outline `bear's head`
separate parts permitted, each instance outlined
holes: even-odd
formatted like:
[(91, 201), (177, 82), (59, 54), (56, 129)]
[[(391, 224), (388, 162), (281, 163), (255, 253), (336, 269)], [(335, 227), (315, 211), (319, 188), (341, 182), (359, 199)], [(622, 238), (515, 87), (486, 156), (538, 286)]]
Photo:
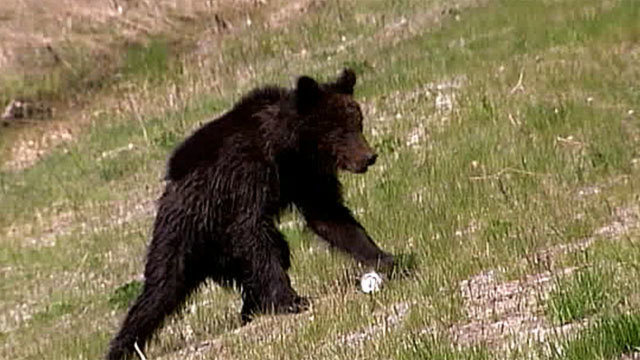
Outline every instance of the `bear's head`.
[(353, 93), (356, 80), (356, 75), (351, 69), (345, 69), (335, 82), (320, 84), (310, 77), (303, 76), (298, 79), (296, 90), (296, 107), (302, 119), (301, 146), (315, 152), (319, 158), (327, 161), (335, 168), (357, 173), (363, 173), (376, 161), (377, 155), (368, 143), (363, 134), (363, 116), (359, 105), (353, 98)]

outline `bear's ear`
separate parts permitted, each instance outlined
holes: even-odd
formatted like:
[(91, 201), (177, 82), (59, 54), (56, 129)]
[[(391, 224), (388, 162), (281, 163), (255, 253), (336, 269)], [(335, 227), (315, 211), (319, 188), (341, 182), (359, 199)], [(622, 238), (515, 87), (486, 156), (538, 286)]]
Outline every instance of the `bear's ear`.
[(321, 96), (322, 91), (319, 84), (313, 79), (307, 76), (303, 76), (298, 79), (297, 83), (296, 92), (296, 105), (299, 111), (304, 113), (305, 112), (312, 107), (317, 103)]
[(353, 95), (354, 89), (356, 82), (356, 75), (354, 71), (349, 68), (345, 68), (338, 79), (333, 85), (334, 89), (338, 92), (344, 94)]

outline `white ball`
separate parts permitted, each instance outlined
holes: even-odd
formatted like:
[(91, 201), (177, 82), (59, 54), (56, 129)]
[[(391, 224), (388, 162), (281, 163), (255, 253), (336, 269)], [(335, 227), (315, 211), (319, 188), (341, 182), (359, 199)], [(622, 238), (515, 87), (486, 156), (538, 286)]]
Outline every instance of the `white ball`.
[(374, 271), (370, 272), (366, 273), (361, 277), (360, 283), (361, 289), (364, 293), (371, 293), (379, 291), (381, 287), (383, 281), (381, 276)]

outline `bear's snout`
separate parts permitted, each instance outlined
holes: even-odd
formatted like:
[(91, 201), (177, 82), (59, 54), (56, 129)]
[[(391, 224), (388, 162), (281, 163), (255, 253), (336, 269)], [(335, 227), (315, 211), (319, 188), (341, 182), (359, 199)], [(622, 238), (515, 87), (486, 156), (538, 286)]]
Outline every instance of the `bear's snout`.
[(378, 156), (377, 154), (373, 153), (372, 155), (371, 153), (366, 161), (366, 167), (374, 165)]
[(343, 161), (338, 162), (343, 164), (342, 168), (353, 173), (362, 173), (366, 172), (369, 166), (373, 165), (376, 161), (378, 156), (370, 146), (364, 137), (362, 135), (358, 136), (354, 136), (342, 150), (343, 156)]
[(354, 162), (353, 166), (351, 166), (347, 169), (355, 173), (365, 173), (368, 169), (368, 167), (374, 164), (377, 158), (377, 154), (370, 152), (371, 153), (366, 153), (362, 155)]

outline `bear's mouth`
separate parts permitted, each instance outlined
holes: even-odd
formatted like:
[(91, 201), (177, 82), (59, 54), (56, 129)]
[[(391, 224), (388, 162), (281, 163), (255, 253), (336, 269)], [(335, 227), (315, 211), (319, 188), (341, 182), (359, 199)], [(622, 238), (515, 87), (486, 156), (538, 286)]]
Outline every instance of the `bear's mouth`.
[(377, 158), (377, 154), (376, 153), (358, 157), (355, 159), (344, 157), (338, 156), (337, 167), (338, 169), (358, 174), (366, 173), (369, 167), (375, 163)]
[(366, 173), (369, 167), (369, 165), (365, 165), (360, 167), (359, 167), (352, 170), (353, 173), (362, 174), (362, 173)]
[(370, 165), (366, 163), (360, 164), (346, 164), (342, 163), (344, 164), (340, 164), (339, 168), (346, 171), (357, 174), (361, 174), (366, 173)]

